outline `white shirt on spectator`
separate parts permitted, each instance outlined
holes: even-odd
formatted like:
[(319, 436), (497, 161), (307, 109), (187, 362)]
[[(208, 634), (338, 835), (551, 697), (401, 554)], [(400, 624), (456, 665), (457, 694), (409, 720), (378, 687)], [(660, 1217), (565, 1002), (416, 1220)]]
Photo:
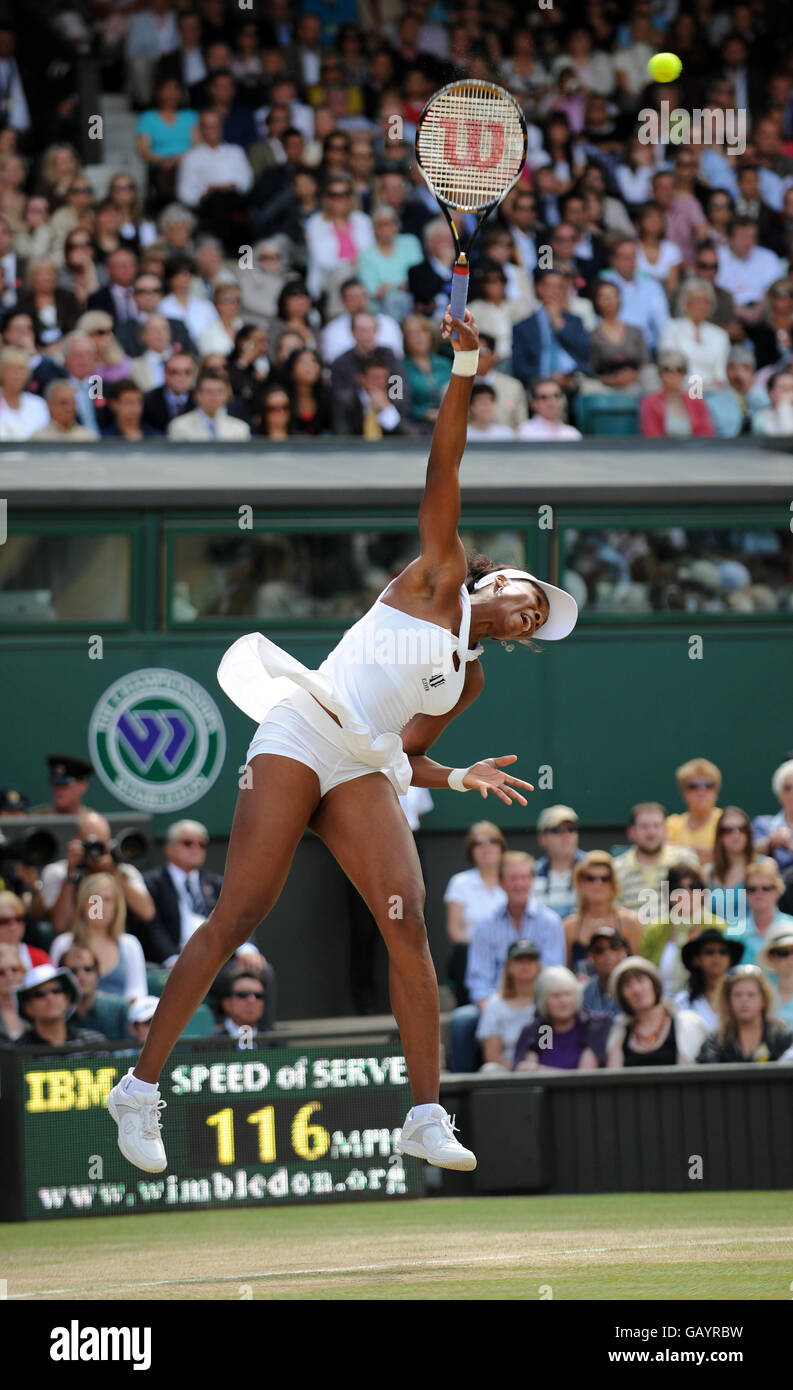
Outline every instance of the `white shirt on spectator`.
[[(201, 356), (206, 356), (213, 353), (228, 355), (234, 345), (234, 337), (227, 332), (219, 316), (217, 314), (214, 320), (198, 335), (197, 346)], [(242, 318), (235, 318), (234, 323), (234, 332), (236, 332), (243, 322)]]
[(202, 143), (195, 146), (184, 155), (179, 166), (177, 182), (177, 200), (189, 207), (196, 207), (210, 186), (232, 183), (240, 195), (249, 192), (253, 182), (253, 170), (241, 146), (224, 142), (214, 148)]
[(681, 262), (683, 258), (680, 249), (671, 241), (662, 238), (660, 245), (658, 259), (654, 263), (649, 261), (643, 251), (640, 244), (637, 245), (637, 255), (636, 259), (637, 269), (650, 275), (658, 281), (662, 282), (666, 280), (673, 267)]
[(168, 862), (166, 867), (177, 894), (180, 916), (180, 951), (197, 928), (206, 920), (205, 914), (196, 912), (188, 893), (188, 881), (194, 892), (200, 893), (200, 883), (199, 872), (196, 868), (188, 873), (172, 862)]
[[(309, 217), (305, 226), (305, 236), (308, 266), (306, 282), (310, 294), (315, 298), (323, 291), (327, 276), (345, 262), (339, 258), (337, 237), (334, 223), (319, 210)], [(374, 235), (371, 220), (365, 213), (354, 209), (349, 215), (349, 229), (356, 255), (374, 243)], [(355, 261), (348, 261), (351, 276), (355, 270)]]
[(39, 397), (29, 392), (23, 392), (20, 397), (19, 408), (12, 408), (4, 398), (0, 396), (0, 440), (7, 441), (24, 440), (29, 439), (32, 434), (49, 423), (49, 411), (45, 402)]
[[(330, 364), (344, 353), (356, 347), (356, 342), (352, 332), (350, 314), (344, 313), (331, 320), (320, 333), (320, 355), (325, 363)], [(403, 356), (403, 342), (401, 330), (394, 319), (384, 314), (377, 314), (376, 346), (390, 348), (398, 358)]]
[(719, 266), (715, 282), (718, 287), (729, 290), (736, 305), (746, 305), (760, 301), (773, 281), (783, 275), (783, 264), (773, 251), (756, 245), (745, 258), (737, 257), (728, 246), (720, 246), (717, 251)]
[(433, 800), (428, 789), (411, 785), (405, 794), (398, 798), (407, 819), (411, 831), (416, 832), (420, 827), (420, 820), (421, 816), (430, 812), (434, 806)]
[[(41, 896), (46, 908), (49, 909), (53, 907), (58, 898), (67, 874), (67, 859), (53, 861), (41, 870), (42, 889)], [(121, 874), (135, 890), (144, 894), (148, 891), (144, 880), (140, 871), (131, 864), (121, 863), (118, 867)]]
[[(289, 104), (289, 125), (301, 132), (307, 145), (314, 140), (314, 114), (312, 108), (308, 105), (295, 100)], [(270, 106), (262, 106), (253, 113), (260, 139), (268, 138), (267, 117)]]
[(467, 436), (468, 442), (515, 441), (516, 437), (515, 431), (507, 426), (494, 423), (485, 429), (480, 429), (472, 425), (468, 426)]
[(579, 440), (583, 437), (578, 429), (565, 423), (549, 421), (537, 414), (520, 426), (516, 436), (521, 440)]
[(197, 296), (190, 297), (186, 307), (173, 293), (163, 298), (158, 307), (158, 313), (172, 319), (177, 319), (185, 323), (192, 338), (196, 342), (201, 333), (217, 321), (219, 316), (215, 307), (204, 298)]
[(477, 1026), (476, 1037), (480, 1042), (489, 1037), (497, 1037), (501, 1039), (503, 1053), (512, 1061), (517, 1040), (524, 1028), (535, 1019), (535, 1005), (531, 1000), (520, 1007), (513, 1007), (511, 1001), (504, 999), (498, 992), (494, 992), (485, 1003)]
[(472, 868), (453, 875), (448, 884), (444, 896), (444, 903), (454, 902), (462, 905), (464, 939), (470, 941), (474, 929), (478, 922), (489, 917), (507, 902), (507, 896), (500, 884), (486, 885), (478, 869)]
[(663, 328), (659, 344), (659, 350), (675, 349), (685, 354), (688, 364), (688, 375), (701, 376), (704, 390), (714, 390), (725, 384), (727, 361), (731, 345), (727, 333), (717, 325), (706, 321), (697, 326), (688, 318), (671, 319)]

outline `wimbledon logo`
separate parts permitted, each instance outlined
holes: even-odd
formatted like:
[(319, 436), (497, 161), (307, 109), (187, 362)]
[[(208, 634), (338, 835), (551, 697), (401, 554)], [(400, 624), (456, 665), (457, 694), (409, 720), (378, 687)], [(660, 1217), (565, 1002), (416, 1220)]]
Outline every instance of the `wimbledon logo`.
[(212, 787), (220, 771), (226, 752), (226, 737), (221, 715), (214, 701), (198, 683), (180, 673), (159, 667), (131, 672), (108, 687), (95, 706), (89, 725), (89, 752), (101, 782), (122, 803), (137, 810), (154, 813), (178, 811), (197, 802)]

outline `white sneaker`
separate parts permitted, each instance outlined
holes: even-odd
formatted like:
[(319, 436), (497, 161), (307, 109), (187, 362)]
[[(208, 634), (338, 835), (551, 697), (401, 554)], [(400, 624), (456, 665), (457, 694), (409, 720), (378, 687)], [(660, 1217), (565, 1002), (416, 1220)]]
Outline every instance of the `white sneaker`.
[[(122, 1153), (131, 1163), (147, 1172), (161, 1172), (167, 1167), (167, 1160), (160, 1133), (161, 1127), (160, 1113), (167, 1105), (160, 1097), (159, 1088), (153, 1093), (128, 1092), (123, 1084), (125, 1077), (109, 1093), (107, 1103), (108, 1110), (118, 1126), (118, 1144)], [(131, 1068), (127, 1076), (132, 1074)]]
[(455, 1117), (450, 1117), (441, 1105), (437, 1104), (432, 1107), (432, 1111), (417, 1119), (407, 1118), (401, 1132), (400, 1138), (395, 1147), (401, 1153), (425, 1159), (429, 1163), (442, 1168), (461, 1171), (470, 1171), (476, 1169), (477, 1163), (475, 1155), (460, 1144), (454, 1136)]

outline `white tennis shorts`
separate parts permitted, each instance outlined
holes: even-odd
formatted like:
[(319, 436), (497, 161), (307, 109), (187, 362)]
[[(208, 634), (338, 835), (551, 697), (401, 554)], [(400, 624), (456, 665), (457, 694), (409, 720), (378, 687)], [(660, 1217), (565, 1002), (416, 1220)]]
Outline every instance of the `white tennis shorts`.
[(339, 743), (340, 728), (308, 691), (296, 686), (294, 692), (273, 706), (255, 732), (246, 754), (246, 763), (259, 754), (276, 754), (294, 759), (313, 769), (318, 777), (322, 797), (337, 785), (378, 770), (372, 766), (352, 757)]

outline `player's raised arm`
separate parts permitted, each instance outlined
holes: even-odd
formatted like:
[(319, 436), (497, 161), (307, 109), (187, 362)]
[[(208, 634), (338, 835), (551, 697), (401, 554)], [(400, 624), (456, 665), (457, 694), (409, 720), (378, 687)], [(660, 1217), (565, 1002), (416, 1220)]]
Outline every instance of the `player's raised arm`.
[[(459, 469), (465, 447), (470, 397), (478, 362), (478, 333), (471, 311), (466, 310), (464, 323), (452, 318), (448, 309), (441, 327), (442, 338), (452, 341), (455, 354), (450, 380), (439, 410), (433, 434), (424, 493), (418, 515), (422, 562), (425, 570), (436, 572), (455, 568), (465, 570), (465, 552), (457, 532), (460, 515)], [(458, 337), (450, 337), (456, 328)]]

